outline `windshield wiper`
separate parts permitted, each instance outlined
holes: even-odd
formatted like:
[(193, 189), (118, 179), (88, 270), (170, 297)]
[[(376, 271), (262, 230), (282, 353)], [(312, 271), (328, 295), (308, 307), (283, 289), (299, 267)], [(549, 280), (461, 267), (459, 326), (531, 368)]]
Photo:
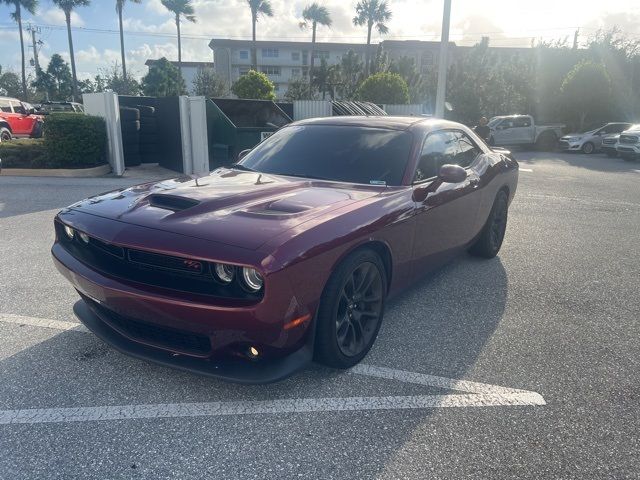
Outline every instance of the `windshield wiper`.
[(319, 176), (315, 176), (299, 173), (283, 173), (280, 175), (302, 178), (319, 180), (332, 181), (338, 181), (334, 179), (326, 177)]
[(243, 171), (252, 172), (256, 172), (256, 170), (241, 164), (233, 164), (235, 165), (231, 165), (230, 168), (239, 170)]

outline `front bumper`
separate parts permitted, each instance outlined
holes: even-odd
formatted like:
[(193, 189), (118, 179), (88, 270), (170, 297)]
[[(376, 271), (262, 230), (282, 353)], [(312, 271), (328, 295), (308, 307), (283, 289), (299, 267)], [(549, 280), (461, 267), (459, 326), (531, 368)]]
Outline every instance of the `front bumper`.
[(103, 311), (96, 308), (92, 301), (79, 300), (74, 306), (74, 313), (88, 329), (101, 339), (127, 355), (146, 360), (166, 366), (238, 383), (255, 384), (271, 383), (286, 378), (310, 363), (313, 356), (312, 341), (306, 344), (298, 350), (286, 356), (269, 361), (261, 362), (250, 362), (237, 359), (217, 360), (177, 354), (130, 340), (111, 327)]
[[(91, 268), (73, 256), (58, 242), (51, 248), (55, 266), (84, 298), (74, 310), (84, 324), (99, 337), (125, 353), (167, 365), (242, 383), (263, 383), (276, 381), (290, 375), (310, 362), (313, 354), (312, 311), (298, 301), (286, 278), (287, 272), (276, 274), (272, 285), (259, 303), (252, 303), (226, 299), (220, 300), (150, 288), (106, 275)], [(290, 329), (283, 328), (287, 321), (305, 316), (309, 319)], [(257, 358), (251, 358), (247, 353), (254, 345), (261, 354)]]
[(640, 156), (640, 144), (622, 144), (618, 143), (616, 146), (616, 150), (620, 156), (636, 157)]
[(565, 139), (560, 139), (558, 143), (558, 149), (562, 151), (578, 151), (582, 148), (583, 142), (581, 141), (569, 141)]

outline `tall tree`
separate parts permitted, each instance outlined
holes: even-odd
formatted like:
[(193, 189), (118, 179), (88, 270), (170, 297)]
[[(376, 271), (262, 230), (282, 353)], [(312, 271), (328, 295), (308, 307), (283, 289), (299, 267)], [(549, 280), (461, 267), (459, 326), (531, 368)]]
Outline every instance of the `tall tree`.
[(181, 37), (181, 28), (180, 25), (182, 16), (188, 21), (195, 23), (196, 21), (195, 12), (191, 0), (161, 0), (162, 5), (174, 14), (177, 29), (178, 43), (178, 69), (182, 75)]
[(309, 80), (311, 78), (314, 67), (316, 35), (317, 27), (319, 25), (330, 27), (332, 23), (328, 9), (324, 6), (322, 6), (317, 3), (313, 3), (307, 6), (306, 6), (302, 13), (303, 20), (299, 25), (301, 29), (308, 28), (311, 24), (312, 34), (312, 39), (311, 54), (309, 74)]
[(386, 34), (389, 30), (385, 23), (391, 18), (392, 14), (385, 0), (361, 0), (356, 7), (356, 15), (353, 19), (353, 24), (357, 26), (367, 25), (366, 69), (365, 72), (368, 76), (370, 72), (370, 61), (371, 57), (370, 52), (371, 35), (374, 25), (379, 34)]
[(27, 100), (28, 93), (27, 88), (25, 56), (22, 22), (22, 13), (23, 9), (34, 15), (38, 2), (37, 0), (0, 0), (0, 2), (4, 3), (8, 5), (13, 5), (15, 9), (11, 15), (14, 21), (16, 21), (18, 25), (21, 50), (21, 70), (22, 92), (23, 100)]
[[(124, 41), (123, 30), (123, 11), (125, 4), (127, 0), (116, 0), (116, 11), (118, 15), (120, 40), (123, 77), (124, 79), (128, 79), (126, 68), (126, 62)], [(141, 4), (141, 0), (129, 0), (133, 3)]]
[(67, 28), (72, 77), (72, 98), (75, 102), (78, 98), (77, 77), (74, 52), (71, 28), (71, 12), (77, 7), (90, 5), (90, 0), (53, 0), (53, 3), (64, 11)]
[(37, 79), (33, 82), (33, 86), (42, 91), (46, 92), (48, 99), (53, 100), (68, 100), (72, 93), (72, 77), (69, 66), (59, 54), (53, 54), (46, 70), (40, 70), (37, 74)]
[(178, 69), (174, 66), (167, 59), (163, 57), (150, 66), (149, 72), (142, 78), (142, 88), (144, 95), (162, 97), (185, 95), (187, 92), (184, 80)]
[(256, 25), (259, 17), (262, 16), (273, 17), (273, 12), (271, 4), (269, 0), (247, 0), (251, 12), (252, 24), (252, 69), (257, 71), (257, 62), (256, 39)]

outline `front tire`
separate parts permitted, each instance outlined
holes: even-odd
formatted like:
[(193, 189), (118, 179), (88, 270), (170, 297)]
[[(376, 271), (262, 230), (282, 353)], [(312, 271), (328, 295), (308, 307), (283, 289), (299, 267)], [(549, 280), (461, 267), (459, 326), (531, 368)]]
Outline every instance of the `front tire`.
[(382, 322), (387, 285), (385, 270), (380, 257), (372, 250), (365, 248), (355, 252), (345, 259), (334, 271), (323, 293), (316, 321), (315, 359), (321, 363), (334, 368), (350, 368), (362, 360), (373, 346)]
[(2, 127), (1, 129), (0, 127), (0, 142), (11, 141), (12, 137), (10, 130), (6, 128)]
[(582, 147), (581, 149), (584, 154), (591, 154), (594, 152), (595, 148), (594, 144), (590, 142), (586, 142)]
[(505, 191), (501, 190), (497, 195), (488, 218), (478, 238), (469, 250), (470, 254), (476, 256), (489, 259), (495, 257), (499, 251), (501, 247), (506, 229), (508, 213), (508, 197)]

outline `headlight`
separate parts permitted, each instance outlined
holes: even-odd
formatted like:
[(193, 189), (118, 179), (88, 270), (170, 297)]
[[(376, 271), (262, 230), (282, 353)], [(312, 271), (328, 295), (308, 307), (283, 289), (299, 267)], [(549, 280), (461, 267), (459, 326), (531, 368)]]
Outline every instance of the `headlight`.
[(235, 274), (235, 267), (232, 265), (220, 263), (216, 263), (214, 267), (214, 273), (217, 279), (224, 284), (228, 284), (232, 282)]
[(70, 227), (66, 225), (64, 225), (64, 230), (66, 234), (69, 239), (73, 239), (75, 234), (75, 231)]
[(88, 245), (89, 242), (89, 237), (86, 233), (80, 232), (78, 232), (78, 235), (81, 241)]
[(242, 267), (242, 274), (243, 286), (248, 290), (252, 292), (257, 292), (262, 288), (263, 284), (263, 279), (259, 272), (253, 268), (247, 267)]

